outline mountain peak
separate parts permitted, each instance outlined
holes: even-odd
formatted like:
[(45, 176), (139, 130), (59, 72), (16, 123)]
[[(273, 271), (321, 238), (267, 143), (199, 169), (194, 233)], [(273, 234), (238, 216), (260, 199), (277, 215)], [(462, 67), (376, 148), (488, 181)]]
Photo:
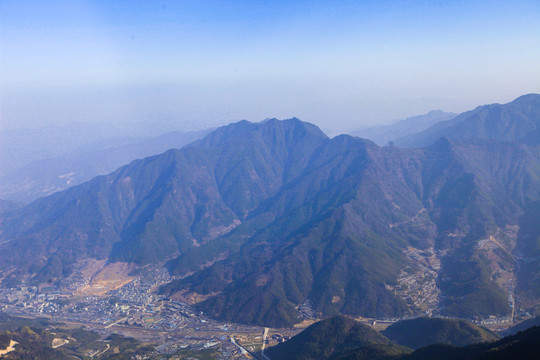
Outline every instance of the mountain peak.
[(314, 134), (317, 133), (321, 136), (327, 137), (322, 130), (315, 125), (311, 123), (307, 122), (301, 120), (296, 117), (291, 117), (293, 118), (285, 119), (281, 120), (276, 118), (272, 118), (266, 119), (260, 122), (255, 124), (262, 126), (271, 126), (275, 127), (278, 126), (282, 126), (287, 129), (298, 127), (304, 128)]
[(260, 137), (267, 138), (273, 136), (269, 134), (280, 134), (286, 138), (296, 142), (300, 138), (309, 137), (327, 140), (328, 136), (314, 124), (302, 121), (296, 118), (281, 120), (274, 118), (266, 119), (260, 122), (251, 122), (244, 120), (221, 127), (217, 129), (199, 141), (192, 144), (193, 146), (214, 147), (225, 142), (238, 145), (241, 138), (247, 141), (255, 141), (255, 138)]
[(517, 104), (521, 103), (534, 101), (535, 102), (540, 101), (540, 94), (532, 93), (528, 93), (530, 94), (527, 94), (520, 96), (511, 102), (513, 104)]
[(329, 358), (332, 353), (377, 343), (378, 344), (389, 345), (391, 341), (370, 327), (354, 320), (343, 316), (334, 316), (334, 317), (323, 320), (313, 324), (287, 342), (268, 349), (267, 354), (274, 359), (325, 359)]

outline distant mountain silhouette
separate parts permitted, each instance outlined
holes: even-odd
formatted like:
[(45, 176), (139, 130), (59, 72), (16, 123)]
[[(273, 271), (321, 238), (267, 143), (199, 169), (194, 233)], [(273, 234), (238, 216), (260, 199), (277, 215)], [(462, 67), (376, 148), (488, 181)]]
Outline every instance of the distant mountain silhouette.
[(108, 142), (103, 141), (98, 144), (89, 144), (64, 156), (37, 161), (0, 177), (0, 198), (22, 202), (28, 202), (89, 180), (99, 175), (104, 175), (113, 171), (119, 167), (134, 160), (158, 154), (172, 148), (180, 148), (187, 144), (199, 139), (208, 134), (210, 130), (193, 132), (172, 132), (156, 137), (141, 140), (125, 139), (115, 146)]
[(422, 131), (437, 123), (449, 120), (455, 117), (458, 114), (445, 112), (438, 110), (433, 110), (426, 114), (410, 117), (391, 124), (380, 126), (370, 127), (363, 129), (348, 132), (348, 134), (371, 140), (381, 146), (385, 146), (395, 139)]
[(423, 147), (431, 145), (442, 137), (446, 137), (454, 140), (487, 139), (507, 141), (515, 141), (533, 145), (540, 144), (540, 94), (529, 94), (520, 97), (509, 103), (480, 106), (473, 110), (460, 114), (452, 119), (438, 123), (418, 133), (403, 136), (395, 140), (395, 145), (402, 147)]

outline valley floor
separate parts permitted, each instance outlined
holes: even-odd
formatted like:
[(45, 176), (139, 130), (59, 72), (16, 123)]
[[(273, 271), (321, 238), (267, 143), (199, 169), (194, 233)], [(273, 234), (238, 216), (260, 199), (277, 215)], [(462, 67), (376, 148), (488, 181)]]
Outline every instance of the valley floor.
[[(0, 309), (7, 314), (26, 317), (44, 317), (73, 328), (82, 326), (95, 331), (105, 337), (113, 333), (135, 338), (141, 342), (155, 344), (158, 351), (164, 354), (171, 354), (184, 348), (197, 351), (209, 348), (216, 348), (221, 359), (240, 358), (252, 358), (254, 353), (265, 347), (272, 346), (289, 339), (315, 321), (309, 300), (298, 309), (307, 320), (293, 328), (268, 329), (258, 326), (252, 326), (221, 322), (206, 317), (203, 313), (195, 311), (191, 305), (178, 299), (170, 299), (156, 293), (158, 286), (173, 280), (164, 268), (147, 269), (139, 275), (128, 275), (127, 266), (117, 265), (108, 268), (102, 264), (92, 264), (94, 275), (84, 279), (72, 279), (61, 288), (56, 288), (46, 284), (38, 287), (26, 286), (10, 289), (0, 289)], [(377, 319), (360, 318), (356, 319), (380, 331), (399, 319)], [(492, 318), (483, 321), (484, 325), (496, 331), (514, 325), (507, 319)]]

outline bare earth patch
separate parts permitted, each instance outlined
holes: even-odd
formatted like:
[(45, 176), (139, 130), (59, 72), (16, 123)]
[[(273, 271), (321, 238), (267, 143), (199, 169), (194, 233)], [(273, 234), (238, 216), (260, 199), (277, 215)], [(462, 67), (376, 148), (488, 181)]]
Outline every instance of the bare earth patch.
[(204, 294), (199, 294), (195, 292), (188, 292), (187, 290), (183, 290), (176, 293), (172, 296), (172, 299), (177, 300), (179, 300), (187, 303), (188, 304), (193, 304), (198, 303), (216, 295), (220, 292), (216, 292), (208, 294), (202, 295)]
[(307, 328), (309, 326), (318, 321), (320, 320), (318, 319), (313, 319), (309, 320), (305, 320), (300, 323), (295, 324), (294, 327), (294, 328), (301, 329)]
[(0, 350), (0, 356), (3, 355), (4, 355), (15, 350), (15, 345), (19, 343), (11, 339), (9, 346), (5, 349), (4, 350)]
[(52, 342), (52, 348), (54, 349), (60, 347), (69, 343), (69, 340), (60, 338), (54, 338)]
[(106, 260), (88, 259), (85, 262), (84, 267), (81, 271), (81, 275), (85, 278), (90, 278), (94, 276), (105, 267), (106, 263)]
[(105, 266), (94, 275), (90, 281), (89, 284), (78, 290), (74, 295), (77, 296), (103, 296), (109, 291), (118, 289), (134, 280), (136, 278), (127, 274), (134, 268), (130, 264), (122, 262), (115, 263), (112, 263)]

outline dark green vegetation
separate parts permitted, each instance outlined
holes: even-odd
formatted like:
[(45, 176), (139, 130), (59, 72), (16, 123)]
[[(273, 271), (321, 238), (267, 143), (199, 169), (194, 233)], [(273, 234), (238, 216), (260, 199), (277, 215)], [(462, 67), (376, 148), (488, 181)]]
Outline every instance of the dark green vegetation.
[(52, 323), (45, 319), (28, 319), (0, 314), (0, 350), (6, 349), (13, 339), (17, 343), (12, 351), (2, 356), (2, 359), (32, 360), (69, 359), (83, 359), (124, 360), (140, 358), (149, 359), (191, 359), (210, 360), (215, 359), (216, 349), (207, 349), (200, 351), (195, 351), (186, 349), (170, 355), (158, 354), (153, 345), (141, 343), (134, 339), (115, 334), (104, 338), (95, 332), (79, 328), (74, 329)]
[[(496, 341), (492, 334), (469, 323), (444, 319), (433, 319), (428, 325), (425, 319), (419, 319), (415, 322), (405, 321), (396, 323), (393, 332), (400, 331), (402, 336), (406, 330), (413, 331), (406, 339), (415, 345), (424, 342), (429, 346), (424, 346), (413, 352), (409, 348), (393, 344), (389, 339), (379, 334), (367, 326), (362, 325), (350, 319), (339, 317), (335, 317), (314, 324), (290, 340), (267, 350), (265, 354), (272, 360), (376, 360), (461, 360), (465, 359), (474, 360), (495, 360), (536, 359), (540, 358), (540, 327), (534, 327), (514, 335)], [(465, 346), (457, 345), (474, 339), (485, 340)], [(425, 338), (430, 331), (434, 331), (438, 336), (431, 336), (428, 342)], [(448, 343), (435, 343), (440, 340)], [(420, 326), (425, 328), (416, 328), (412, 326)]]
[[(191, 359), (210, 360), (215, 359), (216, 350), (208, 349), (200, 351), (182, 350), (174, 354), (167, 355), (156, 353), (154, 346), (142, 344), (133, 338), (128, 338), (114, 334), (104, 339), (94, 332), (81, 329), (70, 330), (53, 328), (49, 330), (24, 327), (16, 331), (7, 331), (0, 333), (0, 349), (4, 349), (8, 346), (1, 347), (5, 343), (9, 344), (13, 340), (17, 342), (13, 351), (3, 355), (3, 359), (31, 360), (70, 359), (76, 358), (86, 360), (92, 359), (113, 360), (127, 360), (139, 358), (150, 359)], [(55, 339), (66, 340), (65, 344), (53, 349), (52, 345)]]
[(540, 316), (536, 316), (538, 317), (533, 318), (523, 321), (503, 332), (504, 335), (513, 335), (519, 332), (535, 326), (540, 327)]
[[(116, 343), (108, 339), (104, 340), (97, 333), (80, 328), (70, 329), (46, 319), (34, 319), (11, 316), (0, 313), (0, 342), (9, 344), (12, 340), (17, 342), (13, 351), (3, 356), (5, 359), (73, 359), (74, 355), (78, 359), (90, 359), (92, 354), (104, 352), (102, 359), (129, 359), (134, 353), (147, 354), (153, 352), (154, 348), (145, 348), (139, 343), (132, 339), (116, 336)], [(107, 344), (121, 347), (126, 350), (127, 357), (119, 357), (111, 351), (110, 354), (106, 354)], [(53, 339), (57, 339), (57, 344), (64, 342), (58, 339), (66, 340), (64, 345), (53, 349)], [(0, 346), (4, 350), (7, 346)], [(112, 358), (107, 355), (114, 355)]]
[(416, 319), (400, 321), (390, 326), (381, 333), (396, 343), (410, 348), (415, 349), (432, 344), (442, 343), (457, 346), (469, 345), (475, 343), (491, 341), (498, 339), (498, 336), (489, 330), (478, 326), (470, 322), (463, 320), (432, 318), (418, 318)]
[(516, 359), (523, 360), (535, 360), (540, 358), (540, 327), (534, 327), (515, 335), (506, 337), (498, 341), (478, 344), (469, 345), (464, 347), (456, 347), (448, 345), (434, 345), (422, 348), (409, 355), (402, 358), (404, 360), (459, 360), (463, 359), (474, 360), (512, 360)]
[(8, 335), (3, 334), (1, 335), (0, 336), (0, 350), (5, 350), (7, 349), (11, 342), (11, 337)]
[(15, 332), (7, 331), (1, 334), (11, 340), (16, 341), (15, 350), (2, 356), (6, 359), (29, 360), (35, 360), (57, 359), (64, 360), (71, 359), (71, 357), (60, 351), (52, 348), (50, 344), (55, 336), (41, 329), (33, 329), (28, 327), (24, 327)]
[(3, 331), (7, 330), (12, 331), (16, 330), (21, 327), (44, 328), (54, 324), (50, 320), (43, 318), (25, 318), (13, 316), (8, 315), (4, 313), (0, 313), (0, 331)]
[[(27, 327), (23, 327), (16, 331), (6, 331), (2, 335), (16, 341), (15, 350), (3, 356), (3, 358), (10, 359), (73, 359), (73, 357), (81, 359), (90, 359), (99, 354), (99, 359), (121, 360), (126, 359), (131, 359), (136, 355), (144, 355), (151, 356), (154, 352), (154, 348), (150, 346), (144, 346), (135, 340), (117, 335), (102, 340), (100, 336), (92, 332), (80, 329), (71, 330), (59, 329), (53, 329), (47, 330)], [(54, 348), (55, 341), (65, 342), (65, 344)]]
[[(141, 264), (165, 262), (173, 274), (194, 273), (161, 289), (169, 295), (183, 290), (211, 296), (197, 307), (207, 315), (223, 320), (286, 327), (301, 320), (297, 308), (309, 298), (315, 312), (323, 315), (346, 314), (382, 318), (422, 312), (393, 291), (402, 271), (416, 272), (420, 266), (403, 253), (410, 247), (423, 251), (435, 249), (443, 265), (436, 283), (442, 294), (442, 314), (459, 317), (508, 316), (511, 311), (503, 277), (518, 272), (518, 297), (533, 308), (540, 297), (538, 261), (528, 257), (536, 252), (539, 229), (534, 223), (540, 199), (540, 148), (531, 143), (473, 139), (465, 141), (442, 139), (423, 149), (400, 149), (396, 147), (380, 147), (367, 140), (343, 135), (330, 139), (315, 126), (295, 119), (280, 121), (274, 119), (255, 124), (244, 121), (221, 128), (190, 146), (131, 163), (108, 175), (36, 201), (3, 217), (0, 238), (0, 270), (16, 269), (4, 281), (11, 282), (30, 272), (33, 282), (57, 282), (71, 272), (74, 262), (87, 257)], [(509, 124), (534, 123), (540, 110), (538, 95), (527, 95), (509, 104), (477, 108), (473, 113), (499, 111)], [(515, 246), (523, 254), (519, 268), (512, 252)], [(526, 222), (517, 235), (512, 235), (513, 226)], [(484, 123), (498, 129), (497, 120)]]
[[(540, 217), (540, 201), (530, 202), (526, 207), (524, 215), (520, 219), (519, 224), (520, 228), (518, 236), (520, 240), (516, 247), (516, 252), (524, 259), (520, 264), (520, 270), (518, 274), (518, 289), (519, 293), (524, 295), (528, 299), (540, 299), (540, 224), (538, 220)], [(536, 303), (536, 306), (529, 312), (535, 314), (540, 314), (540, 304)]]
[(401, 359), (401, 357), (412, 350), (397, 345), (389, 344), (391, 345), (379, 344), (367, 344), (354, 349), (347, 350), (347, 351), (336, 352), (327, 360), (396, 360)]
[(214, 349), (205, 349), (200, 351), (186, 350), (181, 350), (174, 354), (173, 359), (199, 360), (212, 360), (216, 359), (217, 351)]
[(301, 360), (316, 359), (328, 359), (334, 354), (340, 354), (353, 351), (362, 352), (371, 356), (378, 356), (382, 359), (395, 353), (400, 354), (410, 352), (410, 349), (392, 344), (390, 340), (381, 335), (370, 327), (362, 324), (354, 320), (341, 316), (337, 316), (326, 320), (321, 321), (312, 325), (288, 341), (271, 348), (264, 354), (273, 359)]

